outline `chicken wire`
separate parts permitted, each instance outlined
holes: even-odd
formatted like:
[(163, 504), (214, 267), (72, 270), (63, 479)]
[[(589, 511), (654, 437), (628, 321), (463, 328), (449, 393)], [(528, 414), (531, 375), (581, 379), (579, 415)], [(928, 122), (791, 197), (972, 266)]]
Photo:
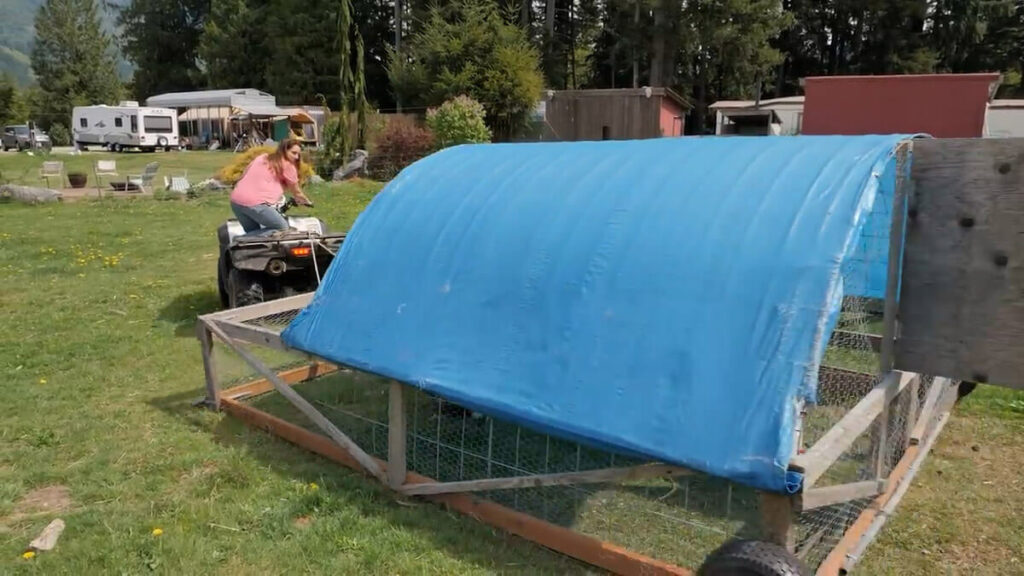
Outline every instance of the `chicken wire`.
[[(662, 560), (685, 566), (699, 566), (707, 555), (733, 537), (761, 538), (757, 491), (725, 480), (697, 473), (672, 479), (658, 478), (616, 483), (537, 487), (487, 491), (476, 494), (498, 504)], [(571, 442), (466, 409), (425, 391), (405, 388), (407, 469), (441, 482), (572, 472), (638, 465), (645, 461)], [(878, 297), (850, 296), (845, 298), (819, 372), (816, 403), (803, 409), (798, 447), (811, 447), (878, 383), (884, 301)], [(376, 376), (343, 369), (299, 384), (293, 388), (369, 454), (385, 460), (388, 454), (388, 381)], [(908, 440), (908, 416), (919, 411), (933, 379), (923, 378), (918, 387), (908, 387), (889, 402), (884, 428), (881, 415), (814, 485), (820, 487), (887, 477), (902, 456)], [(795, 518), (796, 553), (811, 567), (819, 565), (873, 499), (867, 498), (800, 513)], [(852, 264), (842, 269), (846, 286), (859, 286), (859, 293), (879, 294), (877, 269), (871, 265), (887, 257), (889, 227), (868, 226), (860, 239)], [(217, 384), (221, 388), (261, 377), (228, 348), (215, 343)], [(246, 399), (254, 407), (311, 430), (319, 431), (305, 416), (275, 392)], [(270, 368), (280, 371), (309, 362), (302, 354), (243, 344)], [(280, 332), (299, 312), (293, 309), (247, 320), (243, 324)], [(875, 212), (888, 223), (892, 209), (891, 196), (876, 203)], [(897, 169), (897, 186), (902, 184), (907, 162), (902, 150)]]

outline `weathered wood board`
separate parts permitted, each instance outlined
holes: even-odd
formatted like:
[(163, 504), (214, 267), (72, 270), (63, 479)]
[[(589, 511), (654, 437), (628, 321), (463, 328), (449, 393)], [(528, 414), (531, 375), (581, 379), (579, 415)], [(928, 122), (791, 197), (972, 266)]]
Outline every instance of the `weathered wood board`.
[(954, 139), (916, 140), (913, 147), (912, 182), (899, 308), (900, 330), (897, 338), (895, 368), (902, 370), (1024, 389), (1024, 139)]

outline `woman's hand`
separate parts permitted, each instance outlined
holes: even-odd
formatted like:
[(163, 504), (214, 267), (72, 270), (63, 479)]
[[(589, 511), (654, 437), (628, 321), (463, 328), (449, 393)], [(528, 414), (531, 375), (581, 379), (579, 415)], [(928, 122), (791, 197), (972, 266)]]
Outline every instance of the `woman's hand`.
[(297, 203), (306, 206), (312, 207), (313, 205), (312, 201), (299, 189), (295, 189), (293, 192), (293, 197)]

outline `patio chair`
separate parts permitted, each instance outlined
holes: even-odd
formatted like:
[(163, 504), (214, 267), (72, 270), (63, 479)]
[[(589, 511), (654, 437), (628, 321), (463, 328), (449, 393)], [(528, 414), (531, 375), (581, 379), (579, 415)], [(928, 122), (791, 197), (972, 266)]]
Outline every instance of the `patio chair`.
[(111, 184), (115, 189), (119, 188), (129, 192), (136, 191), (140, 191), (144, 193), (152, 193), (152, 184), (160, 165), (156, 162), (151, 162), (145, 166), (142, 174), (128, 175), (124, 183)]
[(116, 160), (99, 160), (94, 163), (94, 175), (97, 188), (99, 194), (102, 195), (102, 187), (101, 178), (102, 176), (115, 177), (119, 177), (116, 165)]
[(50, 178), (57, 178), (61, 187), (63, 187), (64, 179), (64, 163), (61, 161), (44, 161), (38, 175), (46, 181), (47, 187), (51, 189)]
[(183, 194), (187, 193), (192, 186), (187, 177), (187, 172), (186, 170), (183, 176), (176, 176), (164, 177), (164, 186), (169, 191)]

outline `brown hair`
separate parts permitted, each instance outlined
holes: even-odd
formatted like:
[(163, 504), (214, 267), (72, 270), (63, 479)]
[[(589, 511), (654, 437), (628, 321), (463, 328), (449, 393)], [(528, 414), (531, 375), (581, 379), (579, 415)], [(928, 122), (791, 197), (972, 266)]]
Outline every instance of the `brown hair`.
[[(282, 179), (283, 169), (283, 162), (288, 161), (285, 155), (288, 150), (294, 146), (300, 146), (301, 151), (301, 144), (299, 140), (292, 138), (286, 138), (279, 143), (275, 151), (269, 154), (267, 159), (272, 169), (279, 179)], [(299, 158), (294, 163), (297, 175), (301, 173), (301, 166), (302, 162), (300, 153)]]

